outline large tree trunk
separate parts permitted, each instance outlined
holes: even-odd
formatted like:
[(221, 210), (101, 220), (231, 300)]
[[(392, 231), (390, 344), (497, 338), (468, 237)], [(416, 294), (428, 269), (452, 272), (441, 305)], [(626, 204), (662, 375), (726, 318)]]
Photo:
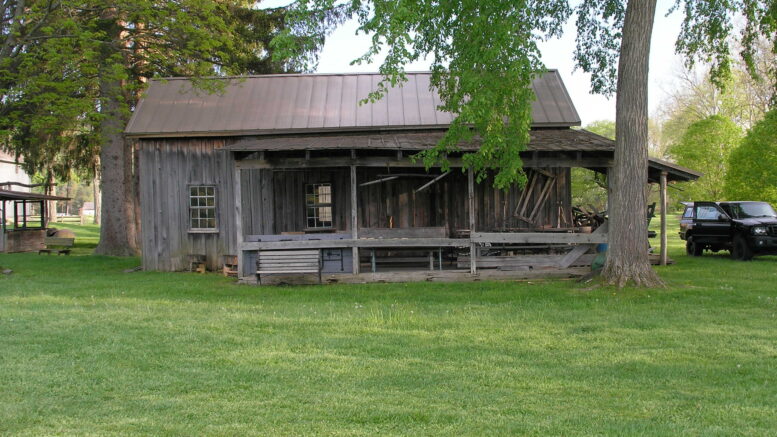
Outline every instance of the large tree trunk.
[(127, 97), (122, 86), (123, 82), (113, 69), (115, 60), (115, 49), (126, 46), (118, 9), (110, 8), (103, 11), (101, 17), (105, 26), (105, 31), (113, 37), (113, 43), (104, 45), (104, 67), (100, 77), (101, 112), (104, 116), (101, 122), (100, 131), (103, 143), (100, 153), (101, 200), (101, 217), (100, 240), (95, 250), (95, 254), (118, 256), (134, 256), (139, 254), (137, 229), (135, 219), (135, 197), (133, 180), (132, 143), (124, 140), (123, 131), (129, 116), (126, 110)]
[(661, 280), (652, 268), (649, 261), (646, 222), (646, 197), (644, 187), (647, 180), (648, 150), (648, 79), (651, 35), (656, 9), (656, 0), (629, 0), (625, 16), (618, 72), (616, 111), (616, 145), (614, 165), (610, 173), (612, 190), (610, 194), (608, 256), (602, 274), (607, 282), (622, 287), (631, 281), (638, 286), (655, 286), (661, 284)]
[(102, 112), (106, 115), (101, 124), (103, 143), (100, 154), (101, 196), (101, 217), (100, 240), (95, 250), (96, 254), (119, 256), (133, 256), (139, 253), (137, 242), (137, 229), (135, 225), (134, 192), (133, 186), (132, 147), (124, 138), (122, 133), (127, 120), (123, 113), (121, 81), (106, 79), (101, 85), (101, 94), (106, 97), (102, 100)]

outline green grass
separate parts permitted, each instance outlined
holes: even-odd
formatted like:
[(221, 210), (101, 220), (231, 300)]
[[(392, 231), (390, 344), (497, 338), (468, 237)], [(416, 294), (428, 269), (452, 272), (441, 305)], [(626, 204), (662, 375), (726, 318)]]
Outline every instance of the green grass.
[(0, 281), (0, 434), (27, 435), (617, 435), (776, 435), (777, 427), (777, 257), (763, 257), (747, 263), (730, 261), (725, 255), (687, 258), (676, 235), (676, 222), (671, 225), (671, 255), (678, 263), (658, 269), (670, 287), (658, 290), (587, 290), (572, 282), (474, 283), (452, 284), (421, 283), (279, 288), (239, 286), (215, 274), (121, 272), (138, 264), (139, 260), (91, 256), (49, 257), (30, 254), (0, 255), (0, 264), (16, 272)]
[(68, 229), (73, 231), (76, 235), (73, 250), (73, 255), (89, 255), (97, 245), (99, 241), (100, 228), (99, 225), (89, 224), (82, 225), (78, 224), (57, 222), (58, 223), (51, 223), (50, 226), (57, 229)]

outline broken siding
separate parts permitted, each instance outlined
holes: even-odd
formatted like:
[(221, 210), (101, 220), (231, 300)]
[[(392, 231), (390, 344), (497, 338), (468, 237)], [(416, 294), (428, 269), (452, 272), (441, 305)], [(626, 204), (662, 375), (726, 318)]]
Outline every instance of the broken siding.
[[(346, 233), (350, 231), (350, 179), (348, 170), (343, 168), (297, 171), (260, 169), (242, 170), (243, 224), (246, 235), (264, 235), (304, 231), (306, 225), (304, 188), (307, 183), (329, 182), (333, 188), (334, 231)], [(419, 177), (403, 177), (382, 183), (358, 187), (358, 218), (360, 228), (378, 228), (447, 227), (449, 236), (456, 236), (458, 232), (468, 230), (467, 179), (465, 174), (455, 171), (418, 194), (414, 191), (431, 180), (419, 171)], [(548, 170), (555, 178), (547, 199), (538, 210), (534, 225), (525, 222), (513, 216), (522, 192), (517, 186), (506, 191), (493, 188), (491, 178), (476, 186), (476, 228), (480, 231), (496, 231), (523, 228), (569, 226), (570, 194), (570, 170), (558, 168)], [(359, 168), (357, 174), (358, 184), (382, 178), (373, 169)], [(534, 186), (528, 200), (532, 208), (540, 199), (542, 185)], [(413, 173), (416, 169), (401, 169), (402, 174)]]

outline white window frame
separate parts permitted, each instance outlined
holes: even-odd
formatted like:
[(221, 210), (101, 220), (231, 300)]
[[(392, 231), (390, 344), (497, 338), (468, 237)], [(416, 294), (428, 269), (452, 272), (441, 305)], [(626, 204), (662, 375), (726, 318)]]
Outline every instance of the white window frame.
[[(216, 186), (212, 184), (191, 184), (187, 186), (188, 218), (188, 223), (189, 227), (188, 232), (193, 233), (215, 233), (219, 232), (218, 227), (218, 191)], [(203, 217), (198, 212), (197, 217), (193, 217), (194, 211), (213, 211), (213, 217)], [(203, 222), (213, 219), (213, 226), (208, 226), (202, 227)], [(207, 205), (207, 199), (213, 198), (212, 205)], [(199, 194), (201, 188), (206, 190), (204, 194)], [(192, 193), (192, 189), (198, 189), (197, 194)], [(207, 192), (212, 189), (212, 194)], [(204, 200), (205, 205), (200, 204)], [(198, 199), (195, 203), (194, 199)], [(193, 226), (196, 224), (200, 226)], [(197, 203), (197, 205), (192, 204)]]
[[(326, 182), (321, 182), (317, 183), (308, 183), (305, 187), (305, 230), (326, 230), (335, 228), (334, 219), (334, 201), (333, 196), (332, 183)], [(323, 186), (329, 187), (329, 202), (322, 202), (318, 201), (319, 194), (315, 193), (318, 187)], [(328, 221), (329, 225), (319, 225), (322, 221), (320, 211), (325, 208), (329, 209), (330, 220)], [(311, 202), (310, 195), (316, 195), (316, 202)], [(315, 214), (311, 215), (309, 210), (315, 210)], [(311, 219), (313, 221), (311, 227)], [(311, 194), (311, 187), (313, 192)]]

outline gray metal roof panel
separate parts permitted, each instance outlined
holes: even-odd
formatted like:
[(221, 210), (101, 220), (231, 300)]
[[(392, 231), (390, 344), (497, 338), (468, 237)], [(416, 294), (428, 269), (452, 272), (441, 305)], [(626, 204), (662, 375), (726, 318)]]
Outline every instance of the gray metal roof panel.
[[(193, 89), (191, 80), (179, 78), (152, 81), (143, 99), (136, 109), (125, 131), (130, 136), (147, 137), (192, 136), (299, 133), (327, 130), (345, 131), (445, 127), (453, 120), (452, 114), (440, 111), (437, 107), (440, 103), (438, 94), (430, 89), (430, 73), (407, 73), (408, 81), (400, 86), (390, 89), (385, 97), (376, 102), (359, 104), (377, 85), (382, 76), (375, 74), (272, 75), (215, 79), (228, 81), (222, 94)], [(580, 119), (558, 73), (552, 70), (534, 80), (533, 87), (538, 99), (532, 104), (534, 126), (551, 126), (568, 127), (580, 124)]]

